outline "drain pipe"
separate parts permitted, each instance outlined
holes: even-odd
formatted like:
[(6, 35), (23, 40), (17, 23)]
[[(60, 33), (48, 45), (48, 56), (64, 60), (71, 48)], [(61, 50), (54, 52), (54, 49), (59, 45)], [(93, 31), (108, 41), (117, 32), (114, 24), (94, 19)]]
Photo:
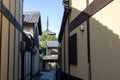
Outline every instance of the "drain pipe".
[(31, 63), (30, 72), (31, 70), (30, 75), (30, 80), (32, 80), (32, 63), (33, 65), (32, 60), (32, 53), (33, 55), (32, 51), (30, 57), (31, 55)]
[[(88, 57), (88, 67), (89, 73), (88, 74), (89, 80), (91, 80), (91, 55), (90, 51), (91, 53), (90, 48), (90, 23), (88, 18), (87, 23), (87, 45)], [(86, 4), (86, 8), (89, 4), (89, 0), (87, 0)]]
[(20, 49), (22, 61), (21, 59), (22, 64), (21, 67), (21, 72), (22, 80), (24, 80), (24, 60), (25, 48), (25, 43), (26, 42), (22, 41), (20, 43)]

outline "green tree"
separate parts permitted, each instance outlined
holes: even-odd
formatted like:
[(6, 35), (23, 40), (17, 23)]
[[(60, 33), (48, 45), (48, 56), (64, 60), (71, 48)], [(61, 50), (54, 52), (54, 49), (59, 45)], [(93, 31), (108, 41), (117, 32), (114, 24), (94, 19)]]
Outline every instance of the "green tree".
[(40, 46), (42, 55), (41, 53), (40, 57), (43, 58), (44, 54), (45, 56), (47, 45), (47, 41), (57, 41), (57, 39), (54, 35), (42, 34), (40, 40), (42, 44)]
[(47, 47), (46, 43), (48, 42), (46, 41), (57, 41), (57, 39), (54, 35), (42, 34), (41, 39), (41, 43), (42, 41), (41, 47), (45, 47), (46, 48)]

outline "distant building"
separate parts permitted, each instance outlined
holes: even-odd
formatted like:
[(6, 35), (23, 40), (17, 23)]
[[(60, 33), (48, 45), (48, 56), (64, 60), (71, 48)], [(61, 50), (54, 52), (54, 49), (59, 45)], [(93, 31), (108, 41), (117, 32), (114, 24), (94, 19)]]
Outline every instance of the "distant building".
[(45, 31), (44, 30), (42, 34), (55, 35), (57, 34), (49, 30), (49, 21), (47, 16), (47, 29)]
[[(50, 69), (55, 68), (56, 64), (57, 61), (58, 63), (58, 41), (47, 41), (46, 45), (47, 43), (46, 54), (43, 58), (43, 67), (46, 69)], [(47, 29), (45, 31), (44, 30), (42, 34), (46, 34), (49, 35), (54, 36), (57, 34), (49, 30), (49, 21), (47, 16)]]
[(48, 69), (55, 69), (56, 65), (58, 62), (58, 45), (59, 45), (58, 41), (49, 41), (47, 42), (47, 46), (46, 53), (47, 53), (43, 58), (43, 62), (47, 62), (46, 66), (44, 66)]
[(47, 41), (47, 54), (46, 55), (54, 56), (52, 55), (56, 56), (56, 59), (55, 60), (59, 59), (58, 58), (58, 45), (59, 45), (58, 41)]
[[(40, 64), (39, 60), (40, 62), (39, 53), (39, 37), (42, 33), (41, 24), (41, 17), (39, 12), (24, 12), (23, 15), (23, 21), (24, 19), (23, 25), (23, 29), (24, 33), (30, 37), (31, 37), (31, 38), (33, 42), (32, 46), (32, 50), (30, 52), (26, 51), (25, 54), (25, 58), (26, 56), (25, 62), (29, 65), (26, 65), (25, 70), (29, 70), (29, 72), (32, 72), (32, 77), (33, 76), (40, 72)], [(25, 40), (26, 44), (31, 44), (26, 40)], [(30, 73), (25, 73), (28, 74)], [(31, 61), (32, 59), (32, 63)], [(31, 70), (32, 68), (32, 71)]]

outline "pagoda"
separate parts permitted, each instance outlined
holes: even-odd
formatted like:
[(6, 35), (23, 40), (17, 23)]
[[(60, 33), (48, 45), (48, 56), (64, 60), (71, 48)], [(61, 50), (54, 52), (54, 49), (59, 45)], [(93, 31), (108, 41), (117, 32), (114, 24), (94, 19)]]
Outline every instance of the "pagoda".
[(54, 35), (55, 35), (57, 34), (49, 30), (49, 21), (47, 16), (47, 28), (44, 32), (43, 30), (43, 34)]

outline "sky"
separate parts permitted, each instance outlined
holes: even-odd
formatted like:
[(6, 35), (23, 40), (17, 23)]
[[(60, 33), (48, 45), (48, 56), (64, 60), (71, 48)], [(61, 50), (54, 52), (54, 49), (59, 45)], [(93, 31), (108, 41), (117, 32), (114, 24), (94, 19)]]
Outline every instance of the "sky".
[(63, 14), (64, 9), (62, 4), (62, 0), (24, 0), (24, 6), (23, 10), (24, 12), (27, 11), (39, 11), (41, 15), (41, 21), (42, 27), (42, 31), (45, 31), (47, 27), (47, 17), (48, 15), (49, 23), (49, 28), (51, 31), (56, 33), (56, 36), (57, 38), (60, 30), (62, 20)]

